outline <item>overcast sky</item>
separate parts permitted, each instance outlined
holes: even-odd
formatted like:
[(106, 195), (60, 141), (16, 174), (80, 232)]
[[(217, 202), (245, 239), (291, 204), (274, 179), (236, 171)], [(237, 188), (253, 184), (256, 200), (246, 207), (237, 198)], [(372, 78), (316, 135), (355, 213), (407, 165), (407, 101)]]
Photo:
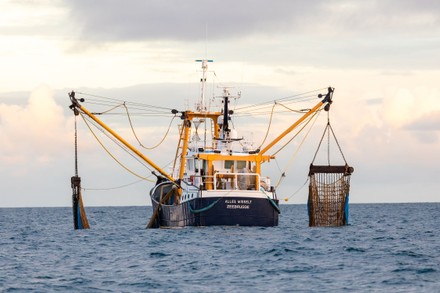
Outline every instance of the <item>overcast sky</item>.
[[(70, 178), (73, 174), (73, 116), (69, 109), (68, 91), (75, 90), (127, 99), (132, 98), (143, 103), (183, 108), (188, 99), (196, 99), (198, 74), (194, 60), (207, 57), (216, 61), (209, 66), (222, 82), (239, 85), (243, 93), (242, 103), (272, 99), (329, 86), (336, 88), (331, 114), (333, 125), (347, 160), (356, 168), (352, 178), (351, 202), (416, 202), (439, 201), (440, 179), (440, 57), (440, 1), (265, 1), (261, 0), (245, 1), (140, 1), (55, 1), (0, 1), (0, 183), (2, 187), (0, 206), (71, 206)], [(129, 184), (128, 188), (105, 191), (85, 190), (84, 199), (86, 205), (150, 205), (148, 194), (152, 184), (140, 181), (110, 160), (81, 124), (80, 135), (80, 173), (85, 187), (107, 188)], [(305, 182), (311, 151), (302, 156), (289, 172), (284, 185), (277, 194), (282, 198), (290, 195)], [(152, 142), (159, 141), (169, 122), (167, 118), (162, 121), (137, 121), (141, 127), (139, 131)], [(153, 154), (164, 165), (174, 154), (174, 148), (167, 146), (159, 155)], [(306, 187), (288, 202), (305, 203), (307, 199)], [(271, 176), (275, 182), (279, 175), (275, 169), (270, 169)]]

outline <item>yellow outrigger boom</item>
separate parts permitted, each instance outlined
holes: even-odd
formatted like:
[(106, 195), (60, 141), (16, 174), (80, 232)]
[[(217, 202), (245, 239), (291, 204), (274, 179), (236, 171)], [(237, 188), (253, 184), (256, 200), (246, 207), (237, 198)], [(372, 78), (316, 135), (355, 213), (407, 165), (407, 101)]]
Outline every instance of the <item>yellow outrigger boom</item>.
[(74, 111), (75, 115), (79, 114), (79, 110), (81, 111), (96, 122), (118, 140), (147, 163), (170, 181), (175, 182), (175, 180), (161, 168), (143, 154), (128, 142), (120, 136), (104, 123), (80, 104), (78, 100), (75, 97), (75, 92), (73, 91), (69, 94), (72, 104), (70, 107)]

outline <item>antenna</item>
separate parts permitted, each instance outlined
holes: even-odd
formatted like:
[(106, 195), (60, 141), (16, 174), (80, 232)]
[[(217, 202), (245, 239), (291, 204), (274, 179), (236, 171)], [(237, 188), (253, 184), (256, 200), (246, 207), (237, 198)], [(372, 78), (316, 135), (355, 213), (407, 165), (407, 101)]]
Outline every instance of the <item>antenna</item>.
[(203, 112), (207, 110), (205, 102), (206, 81), (206, 77), (208, 68), (208, 62), (213, 62), (213, 60), (207, 59), (203, 59), (199, 60), (195, 60), (195, 62), (201, 62), (202, 64), (202, 77), (200, 81), (201, 81), (201, 95), (200, 100), (197, 105), (197, 111)]
[(208, 23), (205, 23), (205, 59), (207, 59), (207, 51), (208, 35)]

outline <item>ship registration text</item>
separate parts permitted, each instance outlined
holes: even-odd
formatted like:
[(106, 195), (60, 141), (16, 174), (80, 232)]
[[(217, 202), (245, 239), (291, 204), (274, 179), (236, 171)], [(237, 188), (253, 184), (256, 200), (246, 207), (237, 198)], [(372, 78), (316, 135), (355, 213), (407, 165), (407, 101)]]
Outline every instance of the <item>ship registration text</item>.
[(250, 205), (252, 202), (252, 200), (225, 200), (226, 208), (229, 209), (250, 209)]

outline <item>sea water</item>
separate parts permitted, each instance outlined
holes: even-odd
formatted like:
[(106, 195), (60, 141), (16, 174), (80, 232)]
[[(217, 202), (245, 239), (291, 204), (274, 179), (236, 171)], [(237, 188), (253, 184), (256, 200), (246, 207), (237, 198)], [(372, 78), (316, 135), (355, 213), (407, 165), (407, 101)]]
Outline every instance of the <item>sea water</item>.
[(72, 212), (70, 208), (36, 208), (0, 209), (0, 290), (6, 292), (34, 291), (39, 292), (293, 292), (375, 292), (440, 292), (440, 203), (422, 204), (350, 204), (350, 225), (330, 228), (309, 228), (306, 205), (282, 205), (279, 226), (266, 228), (258, 227), (189, 227), (178, 229), (144, 229), (152, 212), (152, 207), (86, 207), (91, 230), (73, 230)]

